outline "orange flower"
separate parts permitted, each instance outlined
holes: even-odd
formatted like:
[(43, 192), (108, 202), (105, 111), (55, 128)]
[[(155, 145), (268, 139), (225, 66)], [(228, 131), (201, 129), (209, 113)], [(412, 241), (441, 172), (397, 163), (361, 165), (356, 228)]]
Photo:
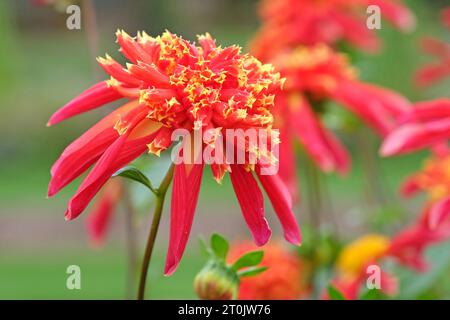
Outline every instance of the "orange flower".
[(262, 0), (260, 8), (260, 14), (262, 21), (262, 26), (252, 45), (252, 52), (259, 58), (264, 60), (269, 59), (283, 51), (301, 45), (313, 45), (319, 43), (334, 45), (343, 40), (347, 41), (358, 47), (368, 50), (375, 50), (379, 47), (378, 40), (372, 31), (367, 28), (366, 22), (367, 18), (366, 11), (369, 5), (377, 5), (381, 10), (382, 16), (399, 28), (409, 30), (415, 25), (415, 19), (411, 12), (397, 0)]
[[(203, 128), (215, 130), (217, 136), (227, 129), (259, 129), (272, 130), (274, 97), (284, 81), (271, 65), (263, 65), (254, 57), (240, 53), (240, 47), (234, 46), (225, 48), (217, 47), (210, 35), (199, 36), (197, 46), (167, 31), (161, 36), (154, 38), (144, 33), (138, 33), (137, 37), (131, 37), (123, 31), (117, 31), (117, 38), (122, 54), (130, 61), (125, 68), (109, 56), (97, 60), (111, 78), (96, 84), (68, 103), (51, 117), (48, 124), (52, 125), (71, 117), (120, 99), (127, 99), (127, 103), (115, 110), (91, 128), (66, 148), (51, 170), (52, 176), (47, 193), (52, 196), (92, 166), (91, 170), (69, 202), (65, 217), (69, 220), (77, 218), (101, 188), (116, 171), (134, 160), (147, 150), (155, 156), (173, 145), (172, 134), (177, 128), (193, 133)], [(264, 198), (256, 179), (256, 175), (272, 203), (284, 229), (286, 240), (296, 244), (300, 243), (300, 233), (293, 213), (289, 194), (277, 175), (265, 175), (261, 173), (261, 158), (270, 156), (264, 150), (254, 146), (245, 145), (245, 162), (236, 164), (210, 164), (214, 176), (219, 182), (226, 172), (230, 172), (230, 178), (245, 219), (257, 244), (262, 245), (269, 240), (271, 232), (264, 214)], [(175, 166), (172, 188), (170, 239), (165, 273), (170, 274), (176, 269), (186, 246), (191, 228), (203, 174), (203, 163), (188, 164), (183, 161)], [(257, 162), (252, 164), (248, 162), (250, 152), (257, 155)], [(233, 135), (228, 143), (236, 150), (237, 146)], [(217, 148), (215, 152), (225, 155), (225, 151)], [(279, 141), (270, 141), (275, 145)], [(206, 148), (204, 143), (200, 149)]]
[[(293, 253), (288, 250), (278, 243), (274, 243), (263, 247), (264, 257), (261, 266), (269, 267), (266, 271), (256, 276), (251, 277), (241, 278), (238, 298), (242, 300), (268, 300), (297, 299), (306, 294), (308, 290), (306, 286), (305, 279), (306, 265)], [(229, 256), (229, 261), (233, 261), (242, 254), (248, 251), (254, 250), (254, 246), (250, 243), (240, 243), (232, 247)]]

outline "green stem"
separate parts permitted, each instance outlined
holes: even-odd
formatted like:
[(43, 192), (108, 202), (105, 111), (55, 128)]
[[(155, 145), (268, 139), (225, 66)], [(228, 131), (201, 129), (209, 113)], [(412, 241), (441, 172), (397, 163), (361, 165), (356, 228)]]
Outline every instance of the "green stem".
[(157, 190), (156, 197), (156, 203), (150, 231), (148, 238), (144, 256), (142, 264), (141, 273), (139, 284), (138, 296), (138, 300), (144, 300), (147, 275), (154, 247), (155, 241), (159, 227), (161, 217), (163, 209), (164, 202), (167, 191), (172, 179), (174, 170), (174, 165), (172, 164), (166, 174)]
[(82, 2), (83, 12), (84, 26), (86, 30), (86, 34), (88, 45), (88, 47), (90, 54), (94, 59), (92, 59), (92, 68), (94, 76), (97, 80), (101, 79), (101, 75), (99, 71), (98, 65), (95, 63), (95, 59), (99, 53), (98, 28), (97, 20), (95, 11), (95, 7), (92, 0), (83, 0)]

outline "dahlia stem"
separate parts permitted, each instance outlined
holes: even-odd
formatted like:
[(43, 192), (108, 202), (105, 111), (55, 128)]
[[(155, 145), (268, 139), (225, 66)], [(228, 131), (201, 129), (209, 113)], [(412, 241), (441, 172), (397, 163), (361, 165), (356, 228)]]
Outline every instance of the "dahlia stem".
[(307, 176), (306, 174), (308, 189), (308, 198), (307, 205), (310, 217), (310, 221), (314, 228), (317, 233), (320, 233), (320, 228), (321, 218), (320, 218), (322, 207), (322, 199), (320, 182), (320, 178), (318, 170), (312, 160), (307, 159)]
[(375, 148), (373, 146), (372, 139), (366, 134), (360, 134), (357, 138), (357, 145), (361, 154), (361, 164), (362, 174), (364, 181), (364, 191), (369, 207), (374, 205), (381, 206), (385, 205), (389, 202), (387, 199), (387, 193), (384, 192), (381, 183), (382, 176), (381, 171), (378, 165)]
[(92, 0), (83, 0), (82, 4), (83, 10), (83, 17), (84, 25), (86, 30), (86, 34), (88, 45), (88, 47), (90, 54), (94, 59), (91, 59), (92, 63), (92, 69), (96, 80), (99, 80), (101, 77), (98, 66), (95, 62), (95, 58), (99, 55), (98, 26), (96, 16), (95, 7)]
[(147, 275), (154, 247), (155, 241), (159, 227), (161, 217), (165, 198), (168, 188), (172, 180), (174, 169), (173, 163), (168, 170), (161, 183), (157, 190), (156, 197), (156, 203), (150, 231), (148, 238), (144, 256), (142, 264), (140, 280), (139, 285), (138, 296), (138, 300), (144, 300)]
[(127, 275), (126, 295), (128, 299), (132, 298), (135, 285), (136, 277), (136, 241), (134, 223), (135, 216), (135, 212), (129, 191), (129, 186), (127, 183), (124, 187), (124, 201), (126, 213), (126, 233), (127, 261), (128, 259), (127, 268)]

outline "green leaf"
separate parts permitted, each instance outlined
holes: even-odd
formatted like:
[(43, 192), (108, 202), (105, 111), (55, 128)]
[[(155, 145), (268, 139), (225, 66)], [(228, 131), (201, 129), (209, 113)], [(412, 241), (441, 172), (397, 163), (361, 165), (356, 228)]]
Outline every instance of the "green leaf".
[(211, 246), (212, 250), (219, 259), (225, 260), (229, 249), (229, 245), (227, 240), (225, 238), (218, 234), (213, 234), (211, 237)]
[(327, 291), (328, 289), (328, 294), (331, 300), (345, 300), (345, 298), (343, 294), (341, 292), (331, 285), (329, 285)]
[(237, 272), (237, 275), (240, 277), (249, 277), (257, 275), (267, 270), (269, 268), (267, 267), (250, 267), (243, 270)]
[(122, 168), (112, 175), (112, 177), (120, 176), (140, 183), (147, 187), (150, 191), (156, 195), (157, 194), (157, 190), (153, 187), (150, 180), (138, 169), (134, 167), (130, 166), (127, 166)]
[(250, 267), (258, 265), (262, 261), (264, 254), (265, 253), (261, 250), (257, 250), (259, 251), (255, 251), (249, 252), (240, 257), (233, 265), (232, 267), (235, 271), (239, 271), (238, 270), (246, 267)]

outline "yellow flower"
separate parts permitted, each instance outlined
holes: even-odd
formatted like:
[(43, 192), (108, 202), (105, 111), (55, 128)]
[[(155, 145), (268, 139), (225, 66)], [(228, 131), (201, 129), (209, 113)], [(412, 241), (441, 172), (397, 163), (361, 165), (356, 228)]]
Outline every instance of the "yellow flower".
[(366, 265), (384, 255), (389, 247), (390, 241), (388, 237), (376, 234), (368, 234), (348, 244), (342, 251), (337, 261), (337, 267), (340, 273), (344, 276), (351, 277), (358, 276)]

